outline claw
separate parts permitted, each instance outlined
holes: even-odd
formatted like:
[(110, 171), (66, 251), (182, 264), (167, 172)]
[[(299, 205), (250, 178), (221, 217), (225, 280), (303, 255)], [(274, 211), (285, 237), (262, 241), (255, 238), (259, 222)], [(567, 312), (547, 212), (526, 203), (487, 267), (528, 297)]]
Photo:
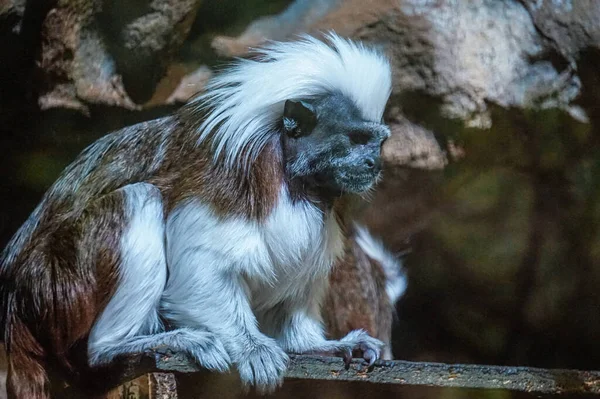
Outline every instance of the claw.
[(365, 349), (363, 356), (364, 360), (368, 362), (368, 368), (371, 368), (374, 364), (378, 357), (376, 352), (372, 349), (367, 349), (366, 351)]
[(352, 359), (352, 353), (351, 349), (345, 349), (343, 352), (343, 359), (346, 371), (347, 370), (351, 367), (350, 366)]

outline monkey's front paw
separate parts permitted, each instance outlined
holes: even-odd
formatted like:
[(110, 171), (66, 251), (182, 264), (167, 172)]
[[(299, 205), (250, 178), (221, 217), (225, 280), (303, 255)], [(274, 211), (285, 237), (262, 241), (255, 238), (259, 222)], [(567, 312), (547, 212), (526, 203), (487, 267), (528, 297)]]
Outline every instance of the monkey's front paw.
[(230, 357), (221, 341), (215, 336), (211, 334), (207, 334), (208, 339), (201, 341), (199, 340), (189, 347), (188, 351), (198, 364), (209, 370), (223, 372), (228, 370), (231, 362)]
[(381, 350), (385, 344), (381, 341), (370, 336), (363, 330), (356, 330), (352, 331), (339, 341), (345, 345), (341, 349), (341, 354), (343, 357), (347, 369), (354, 355), (362, 357), (367, 362), (369, 367), (373, 365), (381, 356)]
[(163, 341), (165, 346), (173, 352), (181, 351), (186, 353), (190, 356), (201, 366), (209, 370), (221, 372), (227, 371), (231, 363), (231, 359), (222, 342), (215, 334), (208, 332), (181, 328), (164, 334), (165, 338)]
[(283, 377), (289, 359), (286, 353), (273, 341), (265, 344), (259, 344), (255, 346), (247, 353), (241, 354), (242, 358), (237, 365), (242, 382), (247, 390), (251, 386), (255, 386), (259, 393), (269, 393), (273, 391), (283, 383)]

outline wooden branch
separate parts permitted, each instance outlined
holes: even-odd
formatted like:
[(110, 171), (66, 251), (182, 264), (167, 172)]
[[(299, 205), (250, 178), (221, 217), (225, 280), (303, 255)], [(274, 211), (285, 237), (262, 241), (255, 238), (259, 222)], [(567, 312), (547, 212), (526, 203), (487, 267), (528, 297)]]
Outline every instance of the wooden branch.
[[(600, 394), (600, 371), (586, 371), (478, 365), (427, 363), (400, 361), (382, 361), (375, 364), (372, 370), (367, 371), (362, 360), (353, 360), (349, 370), (345, 370), (342, 359), (333, 357), (307, 356), (292, 355), (285, 378), (345, 381), (360, 381), (379, 384), (392, 384), (437, 387), (471, 388), (519, 391), (537, 394), (552, 394), (557, 395), (576, 394)], [(185, 373), (201, 371), (199, 367), (182, 354), (166, 353), (156, 357), (156, 368), (162, 371), (181, 372)]]
[[(480, 365), (470, 364), (451, 364), (412, 362), (395, 360), (377, 362), (371, 370), (367, 370), (363, 361), (358, 359), (352, 361), (350, 368), (346, 370), (340, 358), (330, 357), (291, 355), (285, 378), (311, 380), (356, 381), (379, 384), (393, 384), (413, 386), (442, 387), (518, 391), (534, 394), (557, 395), (583, 394), (600, 395), (600, 371), (588, 371)], [(171, 350), (158, 348), (154, 356), (147, 354), (135, 356), (122, 360), (121, 369), (125, 371), (120, 377), (121, 381), (127, 381), (150, 372), (169, 373), (208, 373), (184, 354), (171, 352)], [(152, 391), (176, 392), (175, 380), (167, 374), (163, 374), (158, 378), (152, 379), (153, 385)], [(163, 395), (159, 397), (177, 397)]]
[(552, 370), (535, 368), (476, 365), (409, 362), (396, 360), (376, 363), (372, 371), (367, 372), (361, 361), (354, 361), (349, 371), (345, 370), (339, 358), (294, 356), (285, 377), (311, 379), (347, 381), (363, 381), (382, 384), (394, 384), (439, 387), (494, 389), (517, 391), (540, 394), (555, 394), (578, 393), (600, 394), (600, 371)]

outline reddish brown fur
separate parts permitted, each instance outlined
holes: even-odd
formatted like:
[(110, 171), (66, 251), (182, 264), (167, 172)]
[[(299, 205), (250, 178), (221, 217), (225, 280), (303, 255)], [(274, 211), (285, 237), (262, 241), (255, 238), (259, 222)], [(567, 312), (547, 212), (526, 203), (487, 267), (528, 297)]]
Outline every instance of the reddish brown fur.
[(52, 388), (45, 369), (50, 369), (53, 373), (64, 376), (73, 373), (76, 366), (71, 358), (71, 352), (77, 342), (86, 338), (97, 316), (112, 295), (116, 286), (119, 256), (117, 251), (119, 234), (123, 227), (123, 197), (118, 191), (98, 199), (87, 207), (76, 220), (65, 220), (57, 227), (40, 232), (35, 247), (22, 253), (23, 259), (16, 260), (21, 267), (15, 268), (9, 281), (16, 283), (10, 301), (10, 308), (6, 336), (10, 364), (8, 390), (10, 396), (18, 398), (46, 398)]
[(49, 394), (48, 377), (45, 370), (46, 365), (42, 360), (45, 353), (41, 346), (32, 335), (27, 327), (17, 318), (10, 319), (11, 330), (10, 334), (14, 337), (11, 341), (8, 373), (10, 377), (7, 380), (7, 391), (10, 398), (20, 398), (43, 399), (47, 398)]
[(283, 179), (283, 167), (278, 142), (273, 141), (266, 146), (253, 165), (247, 176), (242, 176), (234, 172), (212, 162), (212, 154), (203, 146), (196, 148), (184, 158), (190, 162), (176, 165), (166, 165), (158, 171), (157, 175), (148, 181), (162, 190), (167, 205), (166, 212), (170, 212), (177, 204), (196, 198), (201, 198), (205, 202), (210, 203), (213, 209), (220, 215), (241, 215), (258, 220), (263, 220), (275, 205)]
[(391, 338), (391, 332), (393, 313), (393, 307), (386, 293), (385, 286), (385, 276), (381, 265), (367, 256), (353, 238), (348, 240), (348, 244), (344, 257), (337, 262), (330, 276), (330, 288), (324, 306), (324, 315), (328, 333), (334, 338), (341, 338), (351, 331), (357, 329), (365, 329), (370, 335), (379, 339), (389, 345)]

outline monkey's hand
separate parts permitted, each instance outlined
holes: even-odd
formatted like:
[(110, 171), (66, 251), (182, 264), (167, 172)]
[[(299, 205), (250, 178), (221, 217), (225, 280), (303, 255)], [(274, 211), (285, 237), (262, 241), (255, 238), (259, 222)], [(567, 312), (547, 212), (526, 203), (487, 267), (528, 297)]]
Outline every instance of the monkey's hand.
[(206, 369), (214, 371), (223, 372), (228, 370), (231, 362), (230, 357), (220, 339), (212, 333), (184, 328), (179, 329), (144, 337), (136, 337), (129, 341), (119, 343), (120, 349), (129, 351), (133, 353), (142, 348), (145, 343), (146, 347), (144, 353), (158, 357), (178, 352), (186, 353), (191, 357), (201, 366)]
[(385, 344), (381, 341), (368, 335), (364, 330), (354, 330), (347, 334), (345, 337), (338, 341), (332, 341), (332, 343), (339, 342), (339, 344), (336, 355), (337, 354), (343, 357), (346, 368), (349, 368), (353, 356), (360, 356), (367, 362), (369, 367), (373, 365), (381, 356), (381, 350)]
[[(370, 368), (380, 357), (381, 351), (385, 344), (379, 340), (369, 336), (367, 332), (361, 329), (352, 331), (343, 338), (339, 340), (327, 340), (315, 334), (311, 344), (301, 349), (288, 346), (288, 350), (293, 353), (306, 354), (334, 355), (343, 357), (347, 369), (353, 357), (362, 357)], [(307, 329), (303, 331), (311, 331)]]
[(289, 359), (287, 355), (274, 340), (269, 339), (264, 342), (256, 343), (248, 343), (246, 350), (238, 361), (237, 365), (242, 382), (246, 390), (251, 386), (255, 386), (257, 390), (260, 394), (271, 393), (283, 383), (283, 377)]

